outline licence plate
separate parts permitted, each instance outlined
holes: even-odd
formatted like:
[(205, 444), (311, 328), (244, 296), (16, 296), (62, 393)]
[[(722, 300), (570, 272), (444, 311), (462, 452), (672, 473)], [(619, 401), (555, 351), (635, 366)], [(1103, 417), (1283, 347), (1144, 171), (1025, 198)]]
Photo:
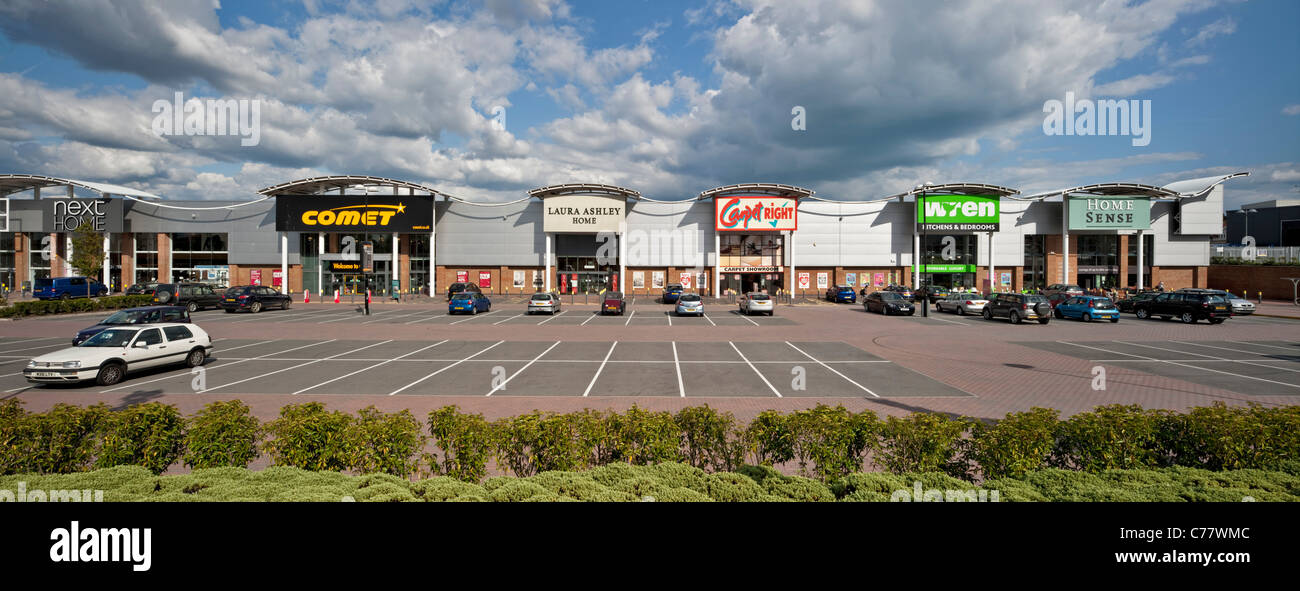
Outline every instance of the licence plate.
[(234, 302), (237, 301), (233, 298), (228, 298), (224, 300), (228, 302)]
[(1216, 306), (1213, 308), (1217, 311), (1221, 311), (1226, 310), (1226, 307), (1222, 306)]
[(57, 377), (60, 375), (56, 372), (33, 372), (34, 377)]

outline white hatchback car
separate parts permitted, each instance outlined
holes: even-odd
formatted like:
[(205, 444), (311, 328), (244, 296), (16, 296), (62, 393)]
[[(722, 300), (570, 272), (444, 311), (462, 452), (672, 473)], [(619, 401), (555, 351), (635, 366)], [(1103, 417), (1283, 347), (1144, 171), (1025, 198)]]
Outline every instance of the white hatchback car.
[(678, 300), (675, 311), (678, 316), (691, 315), (700, 316), (704, 316), (704, 307), (702, 299), (698, 294), (690, 293), (682, 293)]
[(42, 355), (29, 361), (23, 372), (25, 379), (32, 383), (72, 383), (94, 379), (99, 385), (112, 385), (122, 381), (128, 372), (171, 364), (184, 364), (189, 367), (201, 365), (211, 353), (213, 347), (210, 335), (194, 324), (182, 323), (162, 323), (135, 327), (117, 327), (106, 329), (78, 345)]
[(770, 295), (763, 293), (749, 293), (742, 296), (738, 299), (739, 308), (739, 312), (745, 315), (749, 315), (757, 313), (761, 314), (765, 313), (770, 316), (774, 314), (774, 303)]
[(553, 315), (561, 311), (561, 299), (557, 293), (534, 293), (530, 299), (526, 310), (526, 314), (540, 313), (545, 312)]

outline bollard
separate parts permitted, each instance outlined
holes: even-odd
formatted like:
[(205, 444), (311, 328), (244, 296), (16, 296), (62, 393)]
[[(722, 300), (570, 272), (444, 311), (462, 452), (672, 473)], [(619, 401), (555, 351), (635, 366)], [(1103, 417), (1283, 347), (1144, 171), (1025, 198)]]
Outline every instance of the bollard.
[(1262, 304), (1262, 291), (1258, 291), (1257, 294), (1257, 303)]
[(310, 291), (305, 289), (304, 291), (304, 295), (303, 302), (305, 304), (310, 303)]
[(336, 289), (334, 293), (334, 303), (336, 304), (340, 303), (340, 294), (339, 290)]

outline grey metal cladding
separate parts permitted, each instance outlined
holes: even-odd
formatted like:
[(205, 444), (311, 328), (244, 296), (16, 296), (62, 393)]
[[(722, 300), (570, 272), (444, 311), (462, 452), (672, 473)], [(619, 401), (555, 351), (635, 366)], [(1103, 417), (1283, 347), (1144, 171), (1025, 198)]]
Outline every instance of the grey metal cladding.
[(668, 203), (636, 201), (630, 203), (627, 216), (627, 238), (625, 267), (682, 267), (713, 266), (715, 261), (714, 250), (713, 200), (688, 200), (680, 202)]
[(1155, 266), (1205, 266), (1209, 264), (1210, 252), (1209, 241), (1203, 236), (1188, 236), (1176, 234), (1172, 229), (1173, 216), (1177, 211), (1176, 204), (1167, 200), (1152, 203), (1151, 218), (1151, 232), (1154, 236), (1153, 252), (1151, 256), (1151, 264)]
[(9, 223), (8, 230), (14, 232), (45, 232), (42, 207), (38, 201), (23, 199), (9, 199)]
[(799, 206), (799, 228), (794, 234), (794, 262), (797, 267), (867, 266), (894, 266), (911, 264), (913, 212), (914, 205), (910, 202), (842, 203), (808, 200), (802, 200)]
[(537, 199), (505, 206), (476, 206), (453, 201), (440, 201), (435, 204), (435, 255), (438, 265), (495, 267), (504, 266), (544, 266), (545, 234), (542, 230), (542, 204)]
[(1223, 189), (1222, 185), (1216, 185), (1209, 193), (1201, 197), (1179, 199), (1178, 212), (1180, 219), (1178, 234), (1186, 235), (1217, 236), (1223, 231), (1224, 202)]
[[(132, 201), (126, 202), (126, 231), (140, 233), (223, 233), (227, 235), (228, 263), (234, 265), (279, 265), (281, 261), (279, 233), (275, 229), (274, 199), (230, 209), (200, 209), (180, 210)], [(300, 264), (298, 233), (289, 233), (289, 264)], [(185, 203), (187, 207), (215, 207), (245, 203), (237, 201), (202, 201)]]

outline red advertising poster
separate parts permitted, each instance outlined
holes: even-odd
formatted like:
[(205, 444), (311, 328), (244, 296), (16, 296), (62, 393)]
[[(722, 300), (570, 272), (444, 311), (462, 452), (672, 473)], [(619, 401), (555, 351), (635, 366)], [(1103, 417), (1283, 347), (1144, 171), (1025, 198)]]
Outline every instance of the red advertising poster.
[(692, 273), (684, 272), (679, 274), (680, 283), (681, 283), (684, 290), (692, 289)]
[(810, 286), (810, 274), (806, 272), (800, 272), (798, 275), (798, 288), (807, 290)]
[(283, 282), (283, 273), (279, 270), (274, 270), (272, 273), (272, 285), (278, 288), (282, 286)]
[(874, 283), (876, 287), (880, 287), (884, 286), (884, 273), (874, 273)]
[(484, 271), (479, 271), (479, 287), (482, 289), (487, 289), (491, 288), (492, 278), (490, 272)]
[(254, 269), (250, 271), (250, 283), (254, 285), (261, 285), (261, 273), (262, 273), (260, 269)]
[(461, 283), (468, 282), (468, 271), (456, 271), (456, 281)]

